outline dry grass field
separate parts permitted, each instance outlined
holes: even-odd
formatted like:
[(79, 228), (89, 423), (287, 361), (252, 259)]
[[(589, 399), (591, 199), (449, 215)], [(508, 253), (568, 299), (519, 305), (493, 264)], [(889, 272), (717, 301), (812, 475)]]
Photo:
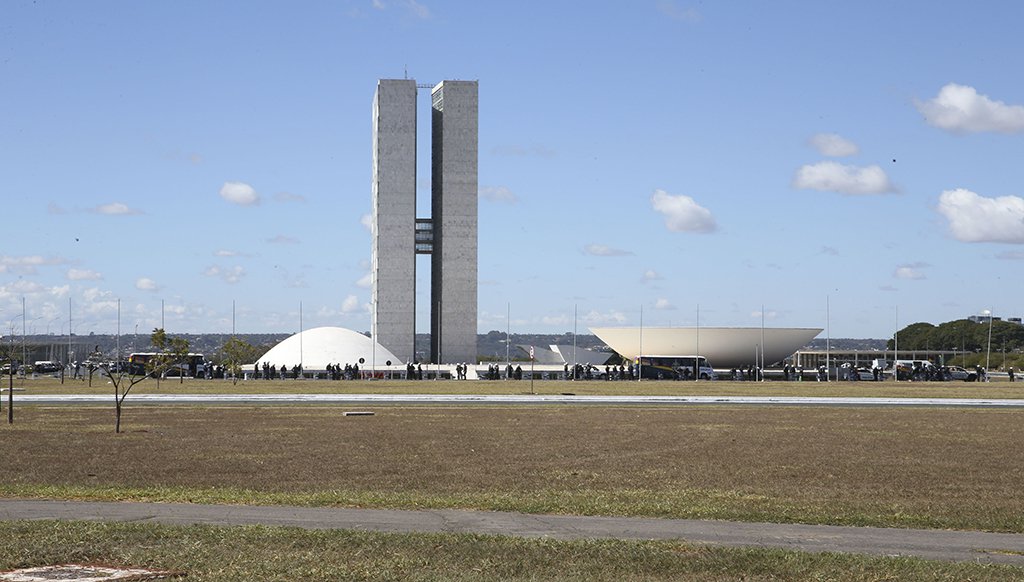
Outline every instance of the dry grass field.
[(625, 407), (557, 406), (515, 407), (373, 407), (373, 417), (343, 417), (343, 407), (130, 407), (125, 414), (125, 434), (113, 434), (113, 407), (21, 406), (14, 425), (0, 428), (4, 462), (0, 477), (0, 496), (334, 505), (395, 508), (444, 507), (555, 513), (657, 516), (743, 520), (970, 529), (1024, 532), (1024, 458), (1022, 413), (1015, 410), (774, 407)]

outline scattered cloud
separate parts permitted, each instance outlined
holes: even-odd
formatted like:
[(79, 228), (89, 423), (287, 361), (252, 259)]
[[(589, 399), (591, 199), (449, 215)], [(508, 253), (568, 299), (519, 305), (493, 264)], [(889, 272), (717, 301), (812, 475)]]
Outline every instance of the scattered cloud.
[(927, 101), (914, 103), (929, 125), (955, 133), (995, 132), (1008, 134), (1024, 132), (1024, 105), (1008, 105), (1001, 101), (992, 100), (988, 96), (979, 94), (974, 87), (950, 83), (940, 89), (937, 96)]
[(373, 276), (372, 272), (368, 272), (355, 282), (356, 286), (363, 288), (371, 288), (373, 284)]
[(91, 212), (104, 215), (116, 216), (119, 215), (139, 215), (144, 213), (139, 210), (131, 208), (126, 204), (119, 202), (114, 202), (107, 204), (103, 204), (89, 210)]
[(764, 311), (758, 310), (750, 312), (750, 319), (761, 319), (763, 315), (765, 320), (774, 320), (779, 316), (777, 311), (768, 310)]
[(204, 276), (219, 278), (227, 283), (232, 284), (239, 282), (246, 274), (244, 267), (238, 266), (227, 268), (214, 265), (207, 268), (203, 273)]
[(675, 310), (676, 308), (668, 299), (664, 298), (658, 298), (655, 302), (654, 309), (659, 310)]
[(135, 285), (136, 288), (143, 291), (155, 291), (159, 290), (159, 287), (155, 281), (149, 278), (142, 277), (136, 280)]
[(350, 294), (342, 301), (341, 312), (345, 314), (357, 313), (361, 311), (361, 307), (357, 296)]
[(893, 274), (895, 278), (906, 280), (922, 280), (927, 278), (922, 270), (931, 266), (927, 263), (921, 262), (916, 262), (914, 263), (898, 265)]
[(479, 194), (480, 197), (491, 202), (514, 204), (518, 203), (518, 196), (508, 188), (503, 186), (498, 186), (496, 187), (484, 187), (480, 189)]
[(213, 253), (214, 256), (222, 258), (239, 258), (237, 257), (246, 258), (250, 257), (253, 255), (239, 251), (232, 250), (228, 249), (219, 249)]
[(822, 246), (821, 250), (821, 254), (832, 256), (839, 256), (840, 252), (836, 248), (829, 246)]
[(95, 271), (87, 269), (81, 269), (73, 268), (68, 270), (66, 275), (69, 280), (77, 281), (86, 280), (98, 280), (102, 279), (102, 275)]
[(565, 315), (556, 315), (543, 316), (540, 320), (541, 323), (546, 326), (559, 326), (564, 327), (573, 323), (572, 318)]
[(66, 209), (60, 206), (56, 203), (51, 201), (47, 205), (47, 213), (53, 215), (61, 215), (69, 213)]
[(614, 310), (606, 313), (601, 313), (595, 310), (593, 310), (585, 314), (579, 316), (580, 321), (588, 325), (594, 325), (610, 323), (622, 324), (627, 322), (627, 317), (622, 313)]
[(55, 257), (44, 257), (40, 255), (32, 255), (16, 257), (14, 256), (0, 255), (0, 273), (4, 273), (8, 272), (29, 275), (37, 273), (37, 267), (60, 265), (69, 263), (66, 259)]
[(641, 282), (645, 283), (658, 280), (662, 280), (663, 278), (659, 273), (653, 270), (646, 270), (642, 276)]
[(614, 248), (598, 244), (589, 244), (583, 247), (583, 254), (593, 256), (606, 257), (629, 256), (634, 254), (629, 251)]
[(392, 6), (396, 6), (405, 10), (412, 15), (421, 19), (427, 19), (431, 17), (431, 13), (428, 7), (414, 0), (397, 0), (393, 1), (377, 0), (372, 0), (372, 7), (378, 10), (382, 11), (386, 10)]
[(994, 198), (983, 197), (967, 189), (945, 190), (939, 197), (938, 210), (948, 221), (950, 230), (954, 238), (963, 242), (988, 242), (1024, 244), (1024, 198), (1016, 196), (1006, 196)]
[(716, 222), (710, 211), (696, 203), (693, 198), (683, 195), (672, 195), (663, 190), (657, 189), (651, 197), (652, 208), (665, 217), (665, 225), (670, 231), (677, 232), (709, 233), (714, 232), (717, 228)]
[(1024, 261), (1024, 251), (1004, 251), (997, 254), (995, 258), (1002, 260), (1019, 260)]
[(280, 234), (273, 237), (265, 240), (271, 244), (299, 244), (299, 239), (289, 236)]
[(689, 7), (683, 7), (673, 0), (659, 0), (656, 5), (658, 11), (672, 20), (691, 23), (695, 23), (701, 21), (701, 14), (695, 8)]
[(894, 292), (899, 290), (895, 287), (891, 285), (883, 285), (878, 287), (879, 291), (890, 292)]
[(373, 218), (371, 214), (363, 214), (360, 218), (360, 224), (369, 232), (373, 233)]
[(892, 184), (882, 168), (876, 165), (861, 167), (850, 165), (845, 165), (832, 161), (824, 161), (811, 165), (804, 165), (798, 170), (793, 182), (793, 186), (798, 189), (808, 189), (841, 193), (847, 195), (875, 195), (898, 192), (896, 187)]
[(225, 200), (231, 203), (242, 206), (255, 206), (260, 204), (260, 197), (252, 186), (243, 182), (228, 181), (224, 183), (219, 192), (220, 196)]
[(855, 155), (859, 153), (859, 149), (857, 145), (837, 134), (833, 133), (819, 133), (814, 135), (809, 139), (809, 143), (822, 155), (832, 157), (843, 157)]

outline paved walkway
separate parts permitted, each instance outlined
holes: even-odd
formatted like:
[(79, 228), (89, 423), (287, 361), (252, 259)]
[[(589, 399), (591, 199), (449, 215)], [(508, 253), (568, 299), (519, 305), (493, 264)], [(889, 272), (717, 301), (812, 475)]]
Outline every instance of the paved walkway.
[[(956, 398), (826, 397), (768, 396), (663, 396), (641, 395), (536, 395), (514, 394), (497, 395), (395, 394), (132, 394), (127, 401), (131, 404), (351, 404), (373, 405), (394, 404), (471, 404), (531, 405), (544, 404), (653, 405), (766, 405), (926, 407), (1013, 408), (1024, 408), (1024, 399)], [(20, 395), (16, 402), (22, 404), (72, 405), (89, 404), (108, 405), (113, 398), (108, 394)]]
[(564, 539), (592, 538), (682, 540), (693, 543), (735, 547), (767, 547), (814, 552), (840, 552), (900, 556), (915, 556), (928, 559), (1024, 565), (1024, 535), (957, 531), (755, 523), (670, 519), (566, 516), (451, 510), (428, 510), (416, 511), (275, 506), (198, 505), (193, 504), (93, 502), (0, 499), (0, 520), (72, 520), (152, 522), (165, 524), (252, 525), (287, 526), (311, 529), (349, 529), (386, 532), (469, 533)]

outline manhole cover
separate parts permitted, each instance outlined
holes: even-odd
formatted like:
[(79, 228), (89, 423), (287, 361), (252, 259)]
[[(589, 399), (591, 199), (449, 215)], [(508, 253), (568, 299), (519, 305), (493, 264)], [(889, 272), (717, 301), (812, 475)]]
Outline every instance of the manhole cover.
[(7, 582), (40, 582), (59, 581), (94, 582), (125, 582), (167, 579), (184, 575), (174, 572), (148, 569), (132, 568), (119, 568), (100, 566), (76, 565), (57, 565), (22, 569), (0, 573), (0, 581)]

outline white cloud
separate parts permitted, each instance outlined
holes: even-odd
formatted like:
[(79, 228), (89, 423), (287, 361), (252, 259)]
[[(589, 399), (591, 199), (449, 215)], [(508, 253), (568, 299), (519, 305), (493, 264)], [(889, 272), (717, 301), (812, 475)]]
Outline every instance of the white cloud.
[(858, 146), (852, 142), (835, 133), (820, 133), (814, 135), (809, 139), (809, 143), (823, 155), (833, 157), (842, 157), (855, 155), (860, 152)]
[(931, 266), (927, 263), (920, 262), (898, 265), (893, 274), (895, 278), (907, 280), (922, 280), (927, 278), (922, 270)]
[(429, 9), (415, 0), (397, 0), (393, 2), (382, 0), (372, 0), (372, 6), (376, 9), (382, 11), (387, 9), (391, 5), (397, 5), (403, 8), (417, 18), (426, 19), (430, 18), (431, 14)]
[(541, 323), (547, 326), (563, 326), (563, 327), (572, 323), (572, 318), (564, 315), (558, 315), (554, 316), (543, 316), (541, 319)]
[(214, 265), (207, 268), (203, 273), (205, 276), (212, 277), (216, 277), (221, 279), (227, 283), (232, 284), (239, 282), (246, 273), (244, 268), (240, 266), (236, 266), (228, 268), (224, 268), (219, 266)]
[(654, 270), (646, 270), (642, 276), (641, 280), (644, 284), (651, 281), (662, 280), (663, 278), (659, 273)]
[(273, 237), (265, 240), (271, 244), (299, 244), (299, 239), (289, 236), (280, 234)]
[(355, 282), (357, 286), (363, 288), (368, 288), (372, 287), (373, 283), (373, 276), (372, 272), (368, 272)]
[(972, 87), (949, 82), (940, 90), (937, 96), (927, 101), (914, 103), (918, 110), (925, 118), (926, 122), (935, 127), (956, 133), (990, 132), (1009, 133), (1024, 132), (1024, 105), (1008, 105), (1004, 102), (992, 100), (987, 95), (981, 95)]
[(1024, 198), (1016, 196), (1006, 196), (994, 198), (984, 197), (965, 189), (945, 190), (939, 197), (938, 211), (947, 219), (951, 233), (958, 240), (965, 242), (991, 242), (1024, 244)]
[(583, 249), (584, 254), (592, 256), (608, 257), (619, 256), (626, 256), (633, 255), (633, 253), (629, 251), (614, 248), (598, 244), (588, 244)]
[(68, 270), (67, 274), (67, 278), (74, 281), (87, 280), (98, 280), (102, 279), (102, 275), (96, 271), (85, 269), (79, 269), (73, 268)]
[(893, 193), (897, 191), (883, 170), (877, 165), (862, 167), (841, 164), (833, 161), (824, 161), (811, 165), (804, 165), (798, 170), (793, 182), (794, 188), (836, 192), (848, 195), (871, 195)]
[(665, 298), (658, 298), (654, 305), (654, 309), (659, 310), (673, 310), (677, 308), (667, 299)]
[(363, 214), (360, 218), (360, 223), (368, 232), (373, 233), (373, 218), (371, 214)]
[(609, 323), (623, 324), (628, 320), (622, 312), (612, 311), (606, 313), (602, 313), (595, 311), (591, 311), (580, 316), (580, 320), (587, 325), (595, 325)]
[(356, 313), (360, 311), (361, 309), (358, 298), (354, 295), (349, 295), (342, 301), (341, 312), (347, 314)]
[(115, 202), (98, 206), (92, 209), (91, 212), (106, 215), (138, 215), (143, 213), (136, 209), (131, 208), (125, 204), (120, 202)]
[(658, 11), (673, 20), (692, 23), (701, 21), (701, 14), (693, 7), (685, 8), (679, 6), (674, 0), (658, 0), (657, 5)]
[(758, 310), (750, 313), (750, 319), (761, 319), (763, 315), (765, 320), (775, 320), (778, 316), (778, 312), (769, 310), (767, 311), (762, 311)]
[(66, 259), (55, 257), (44, 257), (40, 255), (32, 255), (16, 257), (14, 256), (2, 255), (0, 258), (0, 273), (9, 272), (23, 274), (35, 274), (37, 271), (37, 267), (46, 266), (59, 265), (69, 263)]
[(484, 187), (480, 189), (479, 196), (484, 199), (493, 202), (515, 204), (518, 202), (518, 198), (515, 193), (505, 186), (498, 186), (496, 187)]
[(238, 257), (247, 258), (253, 256), (246, 253), (238, 251), (227, 249), (219, 249), (213, 253), (214, 256), (224, 258), (233, 258)]
[(652, 206), (655, 211), (664, 215), (666, 227), (672, 232), (683, 232), (706, 233), (714, 232), (717, 228), (716, 222), (710, 211), (696, 203), (693, 198), (683, 195), (672, 195), (658, 188), (651, 197)]
[(155, 281), (149, 278), (138, 278), (135, 284), (135, 287), (140, 290), (147, 291), (156, 291), (160, 288)]
[(428, 19), (431, 15), (430, 10), (425, 5), (421, 4), (415, 0), (406, 0), (405, 5), (408, 10), (415, 16), (422, 19)]
[(220, 196), (227, 201), (242, 206), (254, 206), (260, 204), (260, 198), (252, 186), (243, 182), (228, 181), (224, 183), (219, 192)]

